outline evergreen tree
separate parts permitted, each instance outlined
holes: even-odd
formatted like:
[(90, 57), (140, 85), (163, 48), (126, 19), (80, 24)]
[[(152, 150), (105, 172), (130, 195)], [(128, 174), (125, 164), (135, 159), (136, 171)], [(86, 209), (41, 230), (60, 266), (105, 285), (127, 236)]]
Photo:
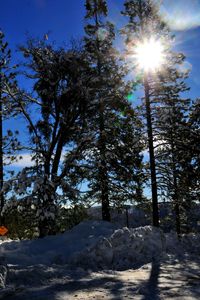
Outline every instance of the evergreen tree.
[[(161, 21), (158, 14), (158, 9), (152, 1), (148, 0), (138, 0), (140, 1), (132, 0), (127, 0), (124, 5), (125, 7), (123, 14), (124, 15), (129, 18), (129, 23), (123, 28), (122, 33), (125, 35), (127, 48), (133, 54), (138, 44), (146, 39), (149, 40), (153, 36), (157, 37), (162, 36), (165, 30), (165, 27)], [(150, 74), (145, 73), (143, 77), (143, 82), (145, 94), (145, 110), (147, 130), (148, 140), (148, 144), (150, 159), (151, 184), (152, 196), (153, 220), (153, 226), (159, 226), (158, 198), (157, 191), (157, 182), (156, 173), (155, 156), (153, 142), (152, 114), (150, 94), (150, 86), (149, 82), (150, 78)]]
[[(123, 14), (129, 17), (129, 22), (122, 31), (126, 36), (127, 49), (134, 54), (138, 45), (146, 40), (149, 41), (153, 40), (158, 41), (163, 45), (163, 52), (164, 60), (159, 68), (154, 72), (146, 71), (143, 76), (143, 81), (145, 96), (145, 110), (148, 138), (149, 149), (152, 193), (153, 219), (153, 225), (159, 226), (158, 201), (158, 189), (163, 183), (170, 193), (175, 208), (176, 220), (176, 227), (177, 233), (180, 233), (180, 206), (179, 193), (180, 163), (180, 157), (185, 149), (184, 142), (187, 141), (185, 133), (185, 117), (184, 113), (188, 108), (189, 100), (181, 99), (180, 94), (188, 89), (183, 81), (187, 77), (187, 73), (181, 71), (181, 66), (184, 60), (184, 56), (180, 53), (176, 53), (171, 50), (171, 46), (173, 38), (167, 26), (163, 21), (159, 13), (159, 7), (154, 1), (148, 0), (141, 0), (137, 1), (131, 0), (125, 1), (125, 10)], [(180, 145), (181, 139), (185, 140)], [(149, 53), (149, 61), (151, 57)]]
[(5, 202), (5, 193), (8, 189), (8, 184), (4, 185), (4, 165), (13, 162), (16, 158), (15, 154), (19, 147), (19, 143), (17, 139), (18, 131), (12, 132), (11, 130), (7, 130), (7, 133), (3, 132), (3, 121), (16, 114), (12, 101), (9, 97), (8, 85), (15, 85), (15, 74), (14, 70), (16, 66), (11, 67), (10, 64), (11, 56), (11, 52), (8, 48), (8, 43), (4, 41), (5, 37), (3, 32), (0, 30), (0, 223), (3, 224), (4, 222), (4, 218), (2, 214), (3, 209)]
[[(3, 68), (5, 64), (5, 59), (3, 55), (6, 44), (3, 44), (2, 37), (3, 39), (3, 35), (1, 32), (0, 40), (1, 52), (0, 69), (0, 188), (2, 191), (3, 185), (3, 144), (3, 136), (2, 111), (2, 80), (3, 82), (2, 74)], [(4, 196), (2, 192), (0, 201), (1, 211), (2, 212), (4, 205)], [(2, 224), (2, 220), (1, 218), (1, 222)]]
[(91, 66), (91, 96), (96, 102), (97, 112), (90, 121), (94, 138), (88, 149), (84, 161), (87, 169), (83, 172), (86, 177), (89, 189), (85, 197), (97, 202), (101, 201), (102, 207), (102, 219), (110, 222), (110, 204), (122, 203), (127, 200), (136, 199), (136, 190), (142, 194), (141, 189), (142, 175), (140, 184), (139, 176), (142, 172), (142, 159), (140, 153), (143, 146), (139, 140), (140, 122), (135, 113), (126, 99), (132, 88), (131, 83), (126, 83), (125, 78), (127, 71), (118, 53), (113, 45), (115, 37), (114, 25), (106, 20), (108, 12), (106, 1), (96, 0), (88, 0), (86, 3), (86, 18), (87, 24), (85, 28), (86, 35), (84, 40), (87, 58)]
[(190, 111), (189, 120), (188, 120), (190, 131), (190, 136), (188, 145), (187, 149), (189, 150), (190, 160), (191, 158), (192, 172), (193, 173), (189, 175), (192, 175), (191, 180), (192, 178), (193, 186), (192, 190), (194, 193), (194, 198), (199, 199), (200, 191), (200, 186), (199, 182), (200, 174), (200, 147), (199, 143), (200, 135), (200, 99), (196, 99), (192, 104)]
[[(134, 116), (133, 111), (131, 116), (120, 117), (112, 115), (112, 119), (106, 111), (105, 133), (106, 131), (106, 161), (108, 173), (108, 193), (109, 205), (117, 207), (123, 207), (123, 204), (139, 202), (143, 199), (143, 193), (142, 189), (145, 178), (143, 172), (142, 155), (140, 154), (143, 148), (143, 144), (137, 116)], [(87, 149), (83, 154), (81, 162), (77, 166), (77, 171), (73, 173), (78, 175), (78, 177), (84, 179), (87, 186), (86, 190), (82, 198), (89, 204), (91, 199), (91, 203), (97, 203), (101, 202), (101, 190), (99, 180), (99, 169), (100, 155), (98, 147), (98, 139), (95, 139), (88, 145)]]
[(21, 48), (25, 57), (28, 61), (27, 66), (26, 76), (33, 79), (33, 90), (32, 95), (22, 90), (12, 90), (13, 98), (17, 104), (19, 110), (27, 122), (30, 136), (30, 144), (27, 148), (32, 154), (32, 158), (35, 163), (33, 167), (23, 169), (15, 184), (15, 192), (22, 197), (29, 197), (34, 200), (37, 208), (37, 215), (40, 221), (39, 223), (40, 237), (52, 232), (54, 228), (56, 212), (56, 204), (59, 198), (58, 188), (63, 191), (63, 199), (65, 194), (71, 193), (71, 188), (65, 179), (76, 158), (80, 155), (87, 143), (88, 135), (85, 120), (92, 110), (92, 105), (87, 95), (87, 85), (89, 80), (87, 76), (87, 64), (81, 51), (74, 49), (66, 51), (63, 49), (56, 50), (45, 42), (29, 40), (27, 46)]
[(198, 221), (199, 217), (197, 213), (198, 211), (198, 206), (196, 210), (196, 208), (200, 195), (200, 186), (199, 182), (200, 174), (200, 148), (199, 144), (200, 134), (200, 102), (197, 98), (192, 104), (190, 108), (189, 115), (187, 122), (188, 127), (187, 138), (186, 150), (184, 154), (184, 159), (182, 163), (183, 174), (181, 180), (182, 180), (183, 194), (184, 205), (186, 221), (186, 230), (190, 230), (190, 231), (194, 228), (194, 224)]
[[(187, 183), (183, 180), (186, 179), (185, 172), (190, 159), (187, 153), (187, 149), (189, 133), (187, 122), (187, 117), (190, 100), (181, 98), (179, 94), (187, 89), (182, 80), (184, 75), (176, 73), (176, 78), (174, 78), (170, 81), (168, 77), (167, 87), (164, 83), (162, 87), (164, 94), (160, 99), (161, 106), (156, 108), (155, 116), (156, 126), (159, 130), (156, 135), (157, 143), (156, 155), (157, 159), (157, 167), (159, 184), (159, 188), (167, 194), (168, 199), (171, 199), (174, 207), (176, 218), (176, 230), (179, 235), (181, 231), (181, 215), (183, 216), (184, 212), (183, 207), (184, 209), (184, 197), (189, 193), (185, 192), (189, 185), (189, 180)], [(170, 89), (170, 93), (165, 93), (165, 88)]]

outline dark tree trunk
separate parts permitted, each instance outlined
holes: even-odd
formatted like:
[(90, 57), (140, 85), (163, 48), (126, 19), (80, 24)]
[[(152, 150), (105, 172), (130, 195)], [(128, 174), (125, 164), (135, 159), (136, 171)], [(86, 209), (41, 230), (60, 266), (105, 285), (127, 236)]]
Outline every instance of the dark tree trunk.
[[(49, 217), (45, 216), (45, 213), (52, 212), (56, 217), (56, 210), (57, 208), (55, 203), (54, 202), (55, 196), (54, 196), (52, 200), (52, 195), (57, 195), (56, 194), (56, 188), (54, 188), (49, 185), (47, 188), (46, 192), (43, 194), (47, 195), (48, 198), (46, 199), (43, 198), (43, 202), (42, 206), (43, 214), (44, 218), (42, 220), (40, 217), (38, 226), (39, 232), (39, 238), (42, 238), (48, 235), (55, 235), (57, 232), (56, 222), (56, 218), (47, 218)], [(44, 197), (44, 195), (39, 195), (39, 199), (40, 198)], [(44, 182), (44, 186), (46, 183), (47, 178)]]
[[(179, 201), (180, 197), (178, 192), (177, 169), (176, 163), (177, 161), (176, 157), (175, 146), (174, 142), (176, 138), (176, 133), (177, 129), (176, 128), (176, 124), (174, 120), (172, 118), (172, 124), (171, 141), (171, 147), (172, 161), (172, 165), (173, 183), (173, 191), (174, 189), (173, 196), (173, 201), (175, 214), (176, 230), (176, 231), (179, 237), (181, 230), (180, 211), (180, 205)], [(176, 115), (176, 111), (174, 102), (172, 101), (173, 116)]]
[(178, 196), (177, 190), (177, 186), (176, 177), (174, 177), (174, 195), (173, 199), (175, 211), (176, 228), (176, 231), (179, 236), (181, 232), (180, 212), (180, 208)]
[(159, 214), (158, 205), (157, 186), (156, 170), (155, 163), (155, 159), (153, 143), (152, 121), (151, 116), (151, 112), (150, 99), (149, 90), (148, 75), (146, 74), (144, 78), (145, 101), (146, 109), (147, 128), (148, 138), (149, 152), (150, 158), (150, 162), (151, 182), (152, 197), (153, 221), (153, 226), (159, 227)]
[[(99, 172), (100, 187), (101, 191), (102, 215), (102, 219), (105, 221), (109, 221), (109, 223), (111, 219), (110, 215), (109, 194), (108, 177), (108, 173), (106, 159), (106, 142), (105, 131), (104, 112), (105, 108), (104, 104), (104, 100), (103, 100), (100, 95), (99, 104), (99, 132), (100, 130), (99, 139), (100, 163)], [(99, 23), (98, 8), (97, 1), (94, 2), (96, 12), (95, 16), (95, 20), (96, 28), (99, 28), (100, 24)], [(99, 55), (97, 55), (97, 65), (98, 75), (100, 79), (102, 77), (101, 66), (101, 59)], [(100, 52), (100, 47), (98, 38), (97, 37), (96, 42), (97, 51)]]
[(177, 234), (180, 235), (181, 231), (180, 213), (179, 197), (178, 196), (177, 183), (176, 172), (174, 168), (173, 171), (173, 182), (174, 188), (173, 199), (175, 215), (176, 229)]
[(178, 190), (177, 178), (176, 165), (174, 155), (174, 149), (173, 140), (171, 145), (172, 149), (172, 159), (173, 171), (172, 169), (173, 175), (173, 186), (174, 190), (173, 197), (173, 201), (175, 213), (176, 229), (177, 234), (180, 235), (181, 231), (180, 211), (179, 199)]
[(38, 227), (39, 231), (39, 238), (43, 238), (48, 235), (49, 232), (48, 223), (47, 219), (43, 219), (45, 220), (40, 220), (39, 223)]
[[(56, 220), (55, 219), (51, 219), (45, 218), (43, 220), (39, 220), (38, 228), (39, 230), (39, 238), (42, 238), (48, 235), (55, 235), (57, 232)], [(48, 208), (47, 209), (48, 211)]]
[(100, 164), (99, 171), (100, 183), (101, 193), (102, 213), (102, 219), (105, 221), (109, 221), (111, 220), (110, 215), (109, 196), (108, 177), (108, 173), (106, 159), (106, 149), (105, 136), (104, 117), (104, 107), (103, 103), (100, 103), (100, 115), (99, 119), (100, 123), (100, 133), (99, 140), (100, 160)]

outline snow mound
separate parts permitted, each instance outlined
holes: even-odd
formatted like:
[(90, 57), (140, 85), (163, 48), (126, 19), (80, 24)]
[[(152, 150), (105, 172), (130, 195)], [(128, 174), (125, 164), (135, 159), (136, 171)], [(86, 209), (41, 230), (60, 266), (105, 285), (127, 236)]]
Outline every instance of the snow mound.
[(5, 288), (6, 283), (7, 271), (7, 267), (6, 262), (4, 257), (0, 257), (0, 290)]
[(112, 224), (108, 222), (102, 221), (85, 221), (76, 226), (71, 230), (67, 231), (63, 234), (61, 234), (54, 236), (49, 236), (42, 239), (28, 240), (20, 241), (20, 240), (1, 243), (0, 248), (0, 255), (5, 256), (8, 264), (29, 266), (39, 264), (52, 265), (53, 263), (58, 264), (68, 264), (70, 261), (72, 256), (76, 253), (82, 252), (86, 248), (96, 244), (98, 240), (104, 237), (111, 236), (114, 231), (116, 227)]
[(195, 233), (184, 234), (180, 236), (180, 239), (175, 232), (171, 232), (167, 234), (166, 235), (166, 252), (174, 254), (181, 256), (185, 254), (186, 253), (195, 254), (199, 255), (200, 249), (200, 234), (198, 233), (193, 234)]
[(183, 245), (186, 252), (191, 252), (189, 253), (198, 254), (199, 256), (200, 248), (200, 234), (198, 233), (192, 233), (188, 234), (184, 234), (182, 237), (181, 241), (181, 245)]
[(121, 229), (116, 229), (115, 225), (104, 221), (85, 221), (76, 226), (71, 230), (59, 235), (46, 237), (42, 239), (6, 242), (2, 243), (0, 247), (0, 252), (1, 256), (5, 256), (8, 264), (17, 266), (49, 265), (47, 266), (58, 265), (68, 265), (74, 269), (78, 267), (95, 270), (104, 269), (112, 269), (119, 270), (131, 268), (135, 268), (160, 257), (165, 249), (165, 240), (163, 232), (159, 229), (151, 226), (147, 226), (129, 229), (125, 227)]
[(160, 229), (149, 226), (141, 227), (134, 229), (130, 229), (126, 228), (118, 229), (111, 223), (103, 221), (85, 221), (76, 226), (71, 230), (56, 236), (50, 236), (43, 239), (7, 242), (2, 243), (0, 250), (2, 256), (6, 256), (8, 264), (13, 265), (29, 266), (42, 264), (45, 265), (51, 265), (55, 264), (59, 265), (68, 264), (72, 268), (80, 267), (86, 269), (91, 269), (95, 270), (102, 269), (108, 269), (110, 268), (120, 270), (138, 266), (147, 263), (160, 256), (165, 247), (164, 236)]
[(74, 255), (71, 260), (71, 266), (77, 266), (82, 267), (87, 269), (90, 268), (94, 270), (102, 269), (106, 269), (110, 268), (118, 270), (123, 270), (131, 268), (136, 268), (142, 265), (160, 257), (165, 249), (165, 239), (164, 235), (160, 229), (150, 226), (146, 226), (133, 229), (123, 228), (115, 231), (111, 236), (106, 238), (104, 237), (99, 240), (96, 244)]

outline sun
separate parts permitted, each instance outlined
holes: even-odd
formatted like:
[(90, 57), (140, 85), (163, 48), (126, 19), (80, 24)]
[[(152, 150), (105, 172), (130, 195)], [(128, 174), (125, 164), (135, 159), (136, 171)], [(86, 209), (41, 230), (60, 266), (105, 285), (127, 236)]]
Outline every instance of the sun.
[(139, 68), (142, 69), (147, 72), (148, 71), (153, 72), (157, 70), (161, 67), (164, 62), (165, 57), (164, 52), (164, 47), (161, 41), (151, 38), (148, 40), (146, 40), (137, 44), (136, 48), (134, 52), (134, 57)]

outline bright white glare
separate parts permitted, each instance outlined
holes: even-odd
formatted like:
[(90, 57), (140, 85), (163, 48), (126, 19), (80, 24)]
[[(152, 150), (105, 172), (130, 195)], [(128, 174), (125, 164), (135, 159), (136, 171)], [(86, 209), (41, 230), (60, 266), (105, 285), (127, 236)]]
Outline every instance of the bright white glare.
[(165, 58), (164, 52), (164, 48), (161, 42), (152, 38), (139, 43), (138, 43), (134, 54), (134, 58), (135, 58), (139, 68), (144, 70), (145, 71), (155, 71), (161, 67), (164, 61), (164, 56)]

